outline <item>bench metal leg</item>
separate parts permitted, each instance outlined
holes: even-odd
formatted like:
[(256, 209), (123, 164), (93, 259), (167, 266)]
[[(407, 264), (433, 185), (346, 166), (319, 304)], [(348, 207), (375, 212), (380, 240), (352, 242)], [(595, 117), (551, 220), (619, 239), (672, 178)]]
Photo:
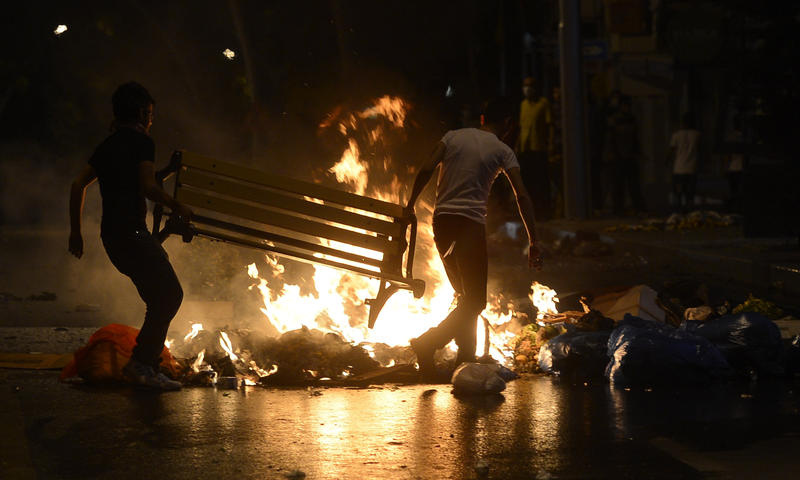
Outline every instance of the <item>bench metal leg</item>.
[(386, 281), (381, 280), (381, 284), (375, 299), (366, 299), (366, 303), (369, 307), (368, 327), (373, 328), (378, 316), (388, 299), (401, 288), (400, 286)]

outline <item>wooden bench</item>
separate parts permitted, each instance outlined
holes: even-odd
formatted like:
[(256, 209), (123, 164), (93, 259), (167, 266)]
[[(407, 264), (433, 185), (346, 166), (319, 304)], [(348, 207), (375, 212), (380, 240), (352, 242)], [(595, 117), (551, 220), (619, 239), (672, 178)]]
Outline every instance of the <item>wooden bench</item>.
[(194, 210), (190, 224), (171, 216), (162, 227), (163, 209), (159, 204), (154, 210), (153, 232), (162, 242), (171, 234), (180, 234), (186, 243), (197, 236), (262, 250), (301, 261), (334, 267), (380, 280), (377, 298), (365, 300), (369, 307), (369, 328), (373, 327), (380, 311), (390, 296), (400, 289), (411, 290), (417, 299), (424, 295), (425, 281), (411, 278), (418, 222), (413, 215), (406, 216), (399, 205), (293, 179), (179, 150), (174, 152), (169, 165), (155, 175), (160, 184), (175, 172), (174, 197)]

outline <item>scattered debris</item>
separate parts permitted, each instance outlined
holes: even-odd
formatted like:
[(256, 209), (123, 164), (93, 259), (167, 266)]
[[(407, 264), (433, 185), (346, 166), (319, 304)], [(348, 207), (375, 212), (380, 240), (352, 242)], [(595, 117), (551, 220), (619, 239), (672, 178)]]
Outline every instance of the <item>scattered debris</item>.
[(0, 292), (0, 302), (19, 301), (23, 300), (22, 299), (22, 298), (10, 293), (6, 292)]
[(698, 307), (692, 308), (687, 308), (684, 313), (684, 319), (690, 321), (698, 321), (702, 322), (707, 320), (711, 317), (716, 313), (711, 307), (706, 305)]
[(41, 293), (37, 294), (33, 294), (28, 297), (27, 296), (27, 300), (32, 301), (54, 301), (57, 299), (57, 295), (55, 293), (46, 291), (42, 291)]
[(455, 393), (476, 394), (492, 394), (501, 392), (505, 389), (507, 380), (511, 380), (518, 377), (514, 372), (497, 364), (463, 363), (453, 372), (452, 381)]
[(78, 312), (99, 312), (101, 309), (100, 305), (92, 304), (80, 304), (75, 307), (75, 311)]
[(741, 216), (733, 214), (726, 215), (722, 215), (718, 212), (709, 210), (703, 211), (698, 210), (685, 215), (678, 213), (674, 213), (665, 219), (657, 218), (650, 218), (645, 220), (639, 224), (624, 224), (609, 226), (604, 231), (609, 233), (616, 232), (651, 232), (668, 230), (688, 230), (706, 228), (714, 228), (727, 227), (740, 224), (742, 220)]
[(629, 289), (605, 294), (594, 298), (591, 302), (591, 308), (599, 311), (605, 316), (618, 321), (623, 319), (626, 314), (630, 314), (638, 317), (661, 322), (666, 321), (666, 313), (659, 305), (657, 300), (658, 296), (656, 291), (646, 285), (639, 285)]
[(744, 302), (733, 309), (732, 313), (752, 312), (761, 314), (773, 320), (777, 320), (783, 316), (783, 311), (778, 306), (771, 302), (756, 297), (750, 294)]

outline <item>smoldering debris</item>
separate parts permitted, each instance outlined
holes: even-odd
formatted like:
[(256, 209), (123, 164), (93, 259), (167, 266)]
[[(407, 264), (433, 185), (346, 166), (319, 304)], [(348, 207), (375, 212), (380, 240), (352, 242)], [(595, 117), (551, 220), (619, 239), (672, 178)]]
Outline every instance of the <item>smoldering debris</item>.
[(258, 332), (244, 329), (221, 328), (213, 331), (203, 330), (175, 341), (171, 348), (184, 370), (182, 381), (188, 385), (212, 385), (216, 378), (236, 376), (249, 385), (280, 386), (299, 386), (323, 384), (355, 384), (375, 381), (379, 378), (384, 382), (388, 378), (396, 379), (408, 373), (409, 369), (398, 368), (382, 371), (381, 365), (406, 365), (413, 371), (413, 351), (408, 347), (393, 347), (382, 344), (353, 345), (334, 333), (304, 328), (287, 332), (277, 337), (270, 337)]

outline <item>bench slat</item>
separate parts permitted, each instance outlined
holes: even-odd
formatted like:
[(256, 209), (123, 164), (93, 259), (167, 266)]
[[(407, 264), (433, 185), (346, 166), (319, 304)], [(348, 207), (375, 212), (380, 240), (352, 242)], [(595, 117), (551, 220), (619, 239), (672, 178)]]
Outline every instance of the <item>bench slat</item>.
[(313, 221), (291, 216), (235, 201), (210, 196), (188, 189), (179, 188), (177, 192), (178, 200), (189, 205), (194, 206), (288, 230), (302, 233), (382, 252), (391, 255), (401, 254), (405, 247), (401, 242), (385, 239), (343, 229)]
[(333, 189), (312, 183), (301, 181), (286, 177), (270, 174), (254, 169), (226, 162), (223, 162), (186, 151), (182, 151), (182, 164), (187, 167), (191, 167), (239, 179), (243, 179), (261, 185), (340, 204), (392, 217), (400, 218), (403, 214), (401, 206), (387, 202)]
[[(253, 244), (262, 245), (257, 248), (266, 248), (258, 241), (267, 241), (276, 244), (285, 245), (300, 250), (317, 253), (375, 267), (382, 267), (382, 260), (339, 250), (330, 247), (301, 240), (236, 224), (231, 223), (216, 219), (199, 215), (194, 215), (191, 220), (195, 223), (229, 232), (234, 232), (256, 240), (250, 240)], [(225, 234), (208, 230), (205, 235), (214, 235), (221, 237)]]
[(312, 264), (321, 264), (348, 271), (360, 274), (368, 277), (395, 282), (402, 288), (411, 289), (411, 285), (410, 280), (397, 273), (372, 271), (366, 268), (351, 265), (329, 259), (316, 257), (310, 254), (302, 252), (295, 252), (284, 248), (268, 246), (252, 241), (218, 233), (205, 231), (201, 229), (196, 233), (211, 239), (220, 240), (253, 248), (272, 252), (280, 256), (286, 257)]
[(239, 199), (262, 204), (266, 206), (290, 211), (382, 234), (391, 236), (395, 238), (403, 236), (404, 230), (403, 225), (390, 222), (347, 211), (333, 206), (324, 205), (278, 192), (267, 190), (242, 183), (235, 182), (194, 169), (190, 169), (180, 173), (179, 178), (182, 188), (188, 185)]

